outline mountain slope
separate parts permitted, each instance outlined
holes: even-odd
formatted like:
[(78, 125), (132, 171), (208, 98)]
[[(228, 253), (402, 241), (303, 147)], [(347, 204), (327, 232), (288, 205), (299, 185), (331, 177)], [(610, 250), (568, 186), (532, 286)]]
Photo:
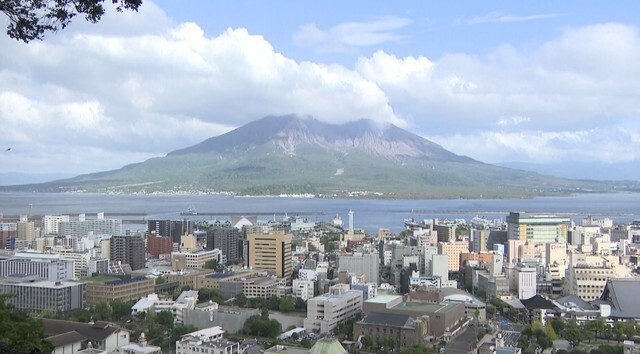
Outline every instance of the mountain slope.
[(331, 196), (369, 196), (401, 198), (522, 197), (588, 190), (611, 190), (609, 184), (547, 177), (534, 173), (489, 165), (453, 153), (432, 142), (392, 125), (381, 125), (369, 120), (360, 120), (340, 125), (327, 124), (311, 118), (299, 118), (295, 116), (271, 116), (253, 122), (222, 135), (210, 138), (196, 145), (171, 152), (165, 156), (126, 166), (118, 170), (90, 174), (44, 184), (4, 188), (11, 189), (50, 191), (82, 190), (102, 192), (209, 191), (247, 195), (269, 195), (310, 193)]

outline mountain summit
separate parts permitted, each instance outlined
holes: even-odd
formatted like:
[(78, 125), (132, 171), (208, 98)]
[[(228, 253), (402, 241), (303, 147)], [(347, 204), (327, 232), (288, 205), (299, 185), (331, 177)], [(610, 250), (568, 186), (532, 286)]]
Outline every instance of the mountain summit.
[(389, 158), (400, 157), (425, 158), (440, 161), (471, 161), (471, 159), (457, 155), (430, 141), (401, 129), (391, 124), (385, 124), (366, 119), (351, 122), (340, 125), (324, 123), (312, 118), (300, 118), (296, 116), (269, 116), (246, 125), (222, 135), (210, 138), (198, 144), (187, 148), (174, 151), (167, 155), (171, 156), (198, 153), (232, 153), (245, 152), (255, 147), (272, 142), (281, 148), (285, 154), (295, 155), (297, 148), (306, 145), (314, 145), (321, 148), (337, 152), (350, 153), (357, 153)]
[(390, 124), (381, 124), (364, 119), (338, 125), (324, 123), (312, 118), (302, 118), (291, 116), (269, 116), (192, 146), (116, 170), (84, 175), (43, 184), (3, 187), (7, 190), (122, 192), (216, 192), (243, 195), (313, 194), (334, 197), (431, 198), (494, 198), (521, 197), (590, 190), (605, 190), (609, 187), (602, 183), (551, 178), (534, 173), (485, 164), (449, 151), (437, 144)]

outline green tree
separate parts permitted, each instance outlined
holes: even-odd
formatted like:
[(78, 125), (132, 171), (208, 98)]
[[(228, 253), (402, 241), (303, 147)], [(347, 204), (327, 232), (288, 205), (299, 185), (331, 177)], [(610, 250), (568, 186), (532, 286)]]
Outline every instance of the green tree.
[(199, 301), (204, 302), (212, 301), (221, 304), (224, 302), (222, 297), (217, 289), (207, 288), (201, 288), (198, 292), (198, 297)]
[[(27, 42), (37, 39), (43, 39), (45, 32), (54, 32), (66, 28), (77, 15), (82, 15), (88, 22), (97, 23), (105, 12), (103, 4), (104, 0), (50, 0), (46, 1), (38, 0), (0, 0), (0, 11), (4, 13), (8, 19), (7, 34), (14, 39)], [(117, 11), (130, 10), (137, 11), (143, 0), (110, 0), (116, 7)]]
[(557, 319), (552, 319), (551, 318), (550, 323), (556, 333), (559, 334), (563, 331), (566, 325), (566, 322), (561, 318)]
[(175, 326), (171, 332), (171, 336), (170, 337), (172, 346), (174, 346), (176, 341), (180, 339), (182, 335), (197, 331), (199, 329), (194, 326), (190, 325), (178, 325), (180, 326)]
[(247, 305), (247, 297), (242, 293), (241, 293), (237, 295), (236, 294), (234, 302), (237, 306), (242, 307), (248, 306)]
[(162, 275), (159, 276), (155, 278), (155, 283), (156, 285), (160, 285), (166, 283), (166, 278)]
[(111, 319), (114, 321), (120, 321), (122, 320), (131, 314), (131, 308), (132, 306), (126, 303), (119, 299), (115, 299), (109, 303), (111, 310)]
[(156, 316), (156, 322), (160, 325), (170, 330), (173, 329), (174, 325), (174, 319), (173, 314), (169, 311), (160, 311)]
[(248, 335), (269, 338), (274, 338), (280, 333), (282, 329), (281, 325), (278, 321), (273, 319), (269, 319), (267, 311), (267, 315), (255, 315), (246, 320), (243, 328), (243, 332)]
[(312, 347), (312, 344), (310, 340), (305, 338), (300, 342), (300, 346), (307, 349)]
[(204, 263), (203, 269), (204, 268), (206, 269), (210, 269), (217, 270), (218, 268), (218, 262), (216, 259), (212, 259)]
[(51, 343), (45, 340), (45, 336), (41, 320), (34, 318), (15, 310), (11, 310), (6, 306), (5, 301), (6, 296), (0, 295), (0, 344), (8, 346), (15, 352), (30, 352), (35, 349), (39, 350), (43, 353), (51, 353), (55, 347)]
[(563, 338), (567, 340), (574, 348), (581, 342), (585, 339), (584, 331), (573, 321), (566, 326), (563, 332)]
[(629, 340), (634, 336), (636, 332), (636, 328), (634, 323), (631, 321), (625, 321), (624, 324), (623, 331), (625, 335)]
[(108, 304), (104, 302), (99, 302), (93, 306), (93, 320), (96, 321), (106, 321), (111, 319), (111, 309), (110, 309)]
[(267, 306), (269, 310), (279, 310), (280, 302), (279, 296), (273, 295), (267, 299)]
[(285, 296), (280, 300), (279, 309), (280, 311), (285, 312), (290, 312), (294, 310), (295, 308), (295, 301), (293, 297), (291, 296)]
[(370, 335), (366, 335), (362, 337), (361, 342), (365, 349), (366, 350), (368, 350), (372, 348), (374, 343), (373, 340), (373, 339)]
[(307, 306), (307, 302), (300, 298), (296, 298), (295, 301), (295, 309), (299, 311), (303, 311), (306, 312)]

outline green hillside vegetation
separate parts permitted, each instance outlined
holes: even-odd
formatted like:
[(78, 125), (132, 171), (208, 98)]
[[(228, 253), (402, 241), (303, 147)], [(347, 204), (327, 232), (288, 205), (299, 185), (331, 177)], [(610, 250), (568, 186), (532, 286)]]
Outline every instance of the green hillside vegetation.
[[(368, 129), (369, 123), (361, 120), (350, 125), (334, 126), (314, 120), (305, 120), (292, 117), (269, 117), (193, 146), (117, 170), (91, 174), (44, 184), (4, 187), (3, 190), (62, 191), (80, 191), (110, 193), (195, 192), (213, 192), (255, 196), (308, 193), (328, 197), (403, 198), (520, 198), (581, 192), (604, 192), (639, 189), (636, 182), (623, 186), (619, 183), (569, 180), (544, 176), (540, 174), (485, 164), (463, 156), (456, 155), (427, 140), (393, 126), (383, 133)], [(284, 146), (289, 146), (288, 150), (296, 153), (285, 152)]]

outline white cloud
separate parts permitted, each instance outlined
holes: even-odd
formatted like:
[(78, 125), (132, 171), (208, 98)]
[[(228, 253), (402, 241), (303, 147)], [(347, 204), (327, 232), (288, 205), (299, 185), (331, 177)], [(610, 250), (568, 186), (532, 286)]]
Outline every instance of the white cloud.
[(548, 19), (558, 17), (563, 15), (555, 13), (550, 13), (527, 15), (515, 15), (507, 14), (499, 12), (490, 12), (490, 13), (463, 21), (465, 23), (470, 25), (474, 25), (492, 23), (504, 23), (519, 22), (534, 21)]
[[(3, 157), (3, 165), (13, 170), (81, 173), (116, 167), (185, 147), (265, 116), (292, 113), (336, 123), (363, 118), (392, 123), (435, 140), (455, 152), (489, 162), (523, 160), (528, 161), (556, 160), (565, 158), (625, 161), (640, 157), (640, 82), (640, 39), (637, 27), (613, 23), (565, 29), (561, 34), (538, 47), (524, 50), (506, 44), (480, 57), (454, 52), (435, 59), (422, 55), (398, 56), (381, 50), (357, 60), (353, 67), (294, 60), (277, 51), (270, 42), (239, 27), (211, 36), (195, 23), (171, 24), (163, 13), (142, 15), (161, 18), (161, 26), (145, 18), (146, 27), (128, 23), (135, 18), (117, 18), (119, 28), (135, 27), (131, 32), (80, 26), (56, 34), (53, 38), (27, 45), (0, 36), (0, 119), (4, 142), (16, 148), (9, 157)], [(405, 18), (385, 18), (370, 22), (344, 24), (324, 31), (311, 24), (297, 34), (300, 41), (315, 46), (371, 46), (403, 37), (395, 32), (410, 24)]]
[(351, 48), (366, 47), (377, 45), (390, 42), (396, 42), (406, 38), (396, 32), (412, 23), (410, 19), (391, 16), (386, 16), (374, 20), (363, 22), (348, 22), (340, 24), (326, 30), (322, 30), (313, 23), (304, 24), (300, 28), (294, 35), (293, 40), (297, 45), (314, 47), (321, 51), (332, 52), (338, 52), (347, 50)]
[(537, 130), (522, 132), (512, 132), (492, 130), (469, 133), (460, 133), (449, 136), (434, 136), (430, 138), (440, 143), (446, 148), (463, 155), (470, 156), (485, 162), (495, 163), (509, 161), (522, 161), (540, 163), (568, 162), (575, 161), (587, 162), (591, 161), (614, 163), (632, 161), (640, 158), (640, 137), (637, 130), (631, 130), (618, 126), (613, 126), (601, 129), (585, 129), (570, 131), (549, 132)]

